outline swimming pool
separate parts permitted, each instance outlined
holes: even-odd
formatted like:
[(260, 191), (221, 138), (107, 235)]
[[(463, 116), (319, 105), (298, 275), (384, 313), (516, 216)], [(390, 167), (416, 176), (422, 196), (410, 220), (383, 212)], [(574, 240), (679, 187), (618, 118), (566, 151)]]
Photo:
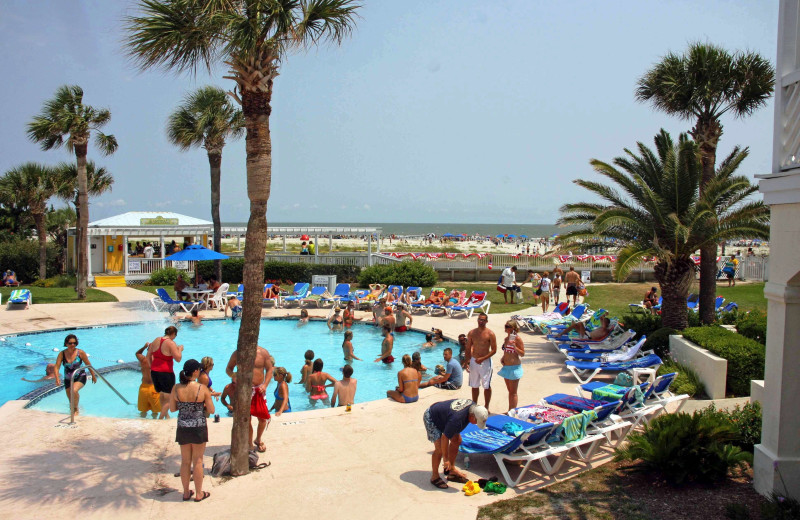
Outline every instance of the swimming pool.
[[(162, 321), (135, 324), (97, 327), (1, 337), (0, 345), (4, 361), (0, 373), (7, 385), (0, 386), (0, 404), (19, 397), (40, 387), (46, 383), (26, 383), (19, 378), (37, 379), (43, 375), (47, 362), (54, 362), (67, 334), (74, 333), (95, 367), (108, 367), (123, 362), (135, 361), (135, 351), (162, 334), (167, 324)], [(325, 362), (324, 370), (337, 379), (341, 379), (343, 332), (329, 332), (325, 322), (314, 321), (298, 329), (296, 320), (282, 319), (263, 319), (258, 342), (274, 356), (277, 366), (284, 366), (295, 377), (289, 387), (291, 404), (294, 411), (314, 409), (301, 385), (295, 384), (299, 379), (305, 351), (310, 349)], [(443, 364), (442, 351), (445, 346), (458, 346), (448, 342), (433, 348), (420, 348), (425, 339), (423, 334), (411, 331), (396, 334), (393, 354), (397, 360), (390, 365), (372, 362), (380, 354), (381, 334), (375, 327), (357, 323), (353, 328), (354, 353), (364, 361), (353, 361), (354, 375), (359, 382), (356, 403), (385, 398), (385, 392), (397, 385), (397, 371), (402, 368), (401, 356), (419, 350), (430, 374), (436, 364)], [(210, 373), (215, 391), (221, 391), (230, 380), (224, 372), (231, 353), (236, 349), (240, 321), (224, 320), (207, 320), (199, 328), (183, 322), (175, 342), (184, 346), (183, 360), (211, 356), (215, 361), (215, 368)], [(141, 380), (138, 371), (118, 370), (105, 376), (134, 406), (127, 406), (100, 380), (95, 386), (90, 383), (81, 392), (81, 412), (85, 415), (112, 417), (139, 417), (135, 405)], [(36, 409), (64, 413), (68, 410), (66, 395), (62, 390), (43, 397), (31, 406)], [(273, 380), (268, 389), (268, 401), (271, 405), (276, 384)], [(218, 413), (223, 416), (227, 411), (215, 400)], [(174, 366), (177, 375), (183, 362)]]

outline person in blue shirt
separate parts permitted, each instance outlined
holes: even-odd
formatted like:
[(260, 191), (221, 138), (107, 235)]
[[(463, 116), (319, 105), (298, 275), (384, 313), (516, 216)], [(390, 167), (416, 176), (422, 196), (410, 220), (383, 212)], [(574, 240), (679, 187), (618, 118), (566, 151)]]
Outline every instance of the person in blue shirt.
[(467, 483), (467, 477), (455, 467), (455, 462), (461, 442), (461, 433), (470, 423), (475, 424), (481, 429), (485, 429), (488, 416), (488, 410), (468, 399), (454, 399), (433, 404), (423, 413), (423, 420), (429, 442), (434, 442), (434, 450), (432, 456), (432, 472), (430, 481), (433, 486), (442, 489), (448, 488), (448, 484), (442, 479), (439, 473), (439, 464), (443, 461), (444, 472), (448, 481)]
[(432, 378), (426, 382), (420, 385), (420, 388), (434, 386), (441, 389), (452, 390), (460, 389), (463, 381), (463, 371), (461, 366), (453, 357), (452, 348), (444, 348), (443, 355), (445, 362), (445, 372)]

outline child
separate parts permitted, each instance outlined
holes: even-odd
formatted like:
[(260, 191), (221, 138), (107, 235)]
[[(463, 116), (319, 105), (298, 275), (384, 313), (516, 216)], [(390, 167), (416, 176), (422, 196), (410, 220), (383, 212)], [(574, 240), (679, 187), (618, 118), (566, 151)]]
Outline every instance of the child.
[(275, 379), (277, 383), (277, 387), (274, 394), (274, 403), (271, 410), (275, 411), (275, 416), (279, 416), (284, 412), (291, 412), (291, 405), (289, 399), (288, 383), (290, 383), (292, 379), (292, 375), (283, 367), (279, 367), (275, 369)]
[(355, 356), (352, 343), (353, 333), (351, 330), (347, 330), (344, 335), (344, 340), (342, 346), (345, 361), (349, 364), (354, 360), (362, 360), (356, 356)]
[(353, 368), (351, 365), (345, 365), (342, 370), (343, 375), (343, 379), (335, 383), (334, 386), (333, 395), (331, 399), (331, 407), (336, 407), (338, 401), (338, 406), (349, 406), (353, 404), (357, 386), (357, 380), (352, 378)]
[(229, 417), (233, 415), (233, 409), (235, 401), (236, 383), (233, 381), (225, 386), (221, 395), (221, 403), (227, 408)]
[(308, 384), (308, 377), (311, 372), (314, 358), (314, 354), (313, 350), (307, 350), (304, 356), (305, 362), (301, 370), (301, 379), (297, 384), (303, 384), (306, 391), (310, 390), (309, 389)]

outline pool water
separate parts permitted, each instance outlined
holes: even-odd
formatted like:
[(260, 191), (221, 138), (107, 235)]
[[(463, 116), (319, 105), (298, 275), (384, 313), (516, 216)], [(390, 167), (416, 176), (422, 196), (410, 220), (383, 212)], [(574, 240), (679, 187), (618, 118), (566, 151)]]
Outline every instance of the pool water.
[[(4, 362), (0, 371), (7, 384), (0, 387), (0, 404), (19, 397), (51, 381), (43, 383), (26, 383), (20, 378), (37, 379), (43, 376), (46, 364), (55, 360), (67, 334), (74, 333), (79, 339), (79, 348), (86, 351), (92, 364), (98, 368), (136, 360), (135, 351), (164, 332), (165, 322), (150, 322), (138, 324), (92, 328), (3, 337), (0, 346)], [(261, 324), (259, 343), (273, 355), (277, 366), (284, 366), (293, 376), (293, 383), (289, 384), (289, 395), (292, 409), (298, 411), (324, 406), (321, 402), (312, 404), (302, 386), (298, 384), (305, 351), (309, 349), (325, 362), (324, 371), (341, 380), (341, 369), (344, 364), (341, 346), (343, 339), (343, 332), (330, 332), (324, 322), (313, 321), (298, 329), (296, 320), (265, 319)], [(423, 334), (411, 331), (396, 334), (393, 352), (396, 361), (389, 365), (373, 362), (379, 356), (382, 338), (378, 329), (365, 324), (356, 324), (353, 328), (354, 353), (364, 361), (353, 361), (354, 377), (359, 381), (355, 402), (363, 402), (385, 398), (386, 390), (395, 388), (403, 354), (419, 351), (430, 375), (436, 364), (443, 364), (442, 353), (445, 346), (458, 347), (448, 342), (432, 348), (420, 348), (425, 340)], [(184, 345), (183, 360), (212, 356), (216, 364), (210, 374), (214, 390), (221, 392), (230, 379), (225, 375), (225, 368), (232, 352), (236, 349), (240, 321), (224, 320), (208, 320), (199, 328), (183, 322), (175, 342)], [(137, 371), (119, 369), (104, 376), (133, 406), (125, 405), (101, 379), (94, 386), (90, 380), (81, 393), (81, 414), (108, 417), (139, 417), (136, 405), (141, 377)], [(62, 391), (47, 396), (32, 405), (34, 409), (63, 413), (68, 411), (66, 394)], [(271, 406), (276, 385), (274, 380), (267, 389), (268, 402)], [(216, 400), (217, 413), (224, 416), (228, 411)], [(181, 362), (175, 364), (176, 376), (182, 366)]]

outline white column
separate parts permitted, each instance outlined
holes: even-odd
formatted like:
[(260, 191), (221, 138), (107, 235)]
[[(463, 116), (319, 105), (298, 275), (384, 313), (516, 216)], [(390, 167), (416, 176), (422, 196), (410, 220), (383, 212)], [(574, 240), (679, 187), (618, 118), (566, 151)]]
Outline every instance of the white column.
[(332, 244), (333, 237), (333, 233), (332, 233), (330, 234), (329, 235), (329, 253), (332, 253), (333, 251), (333, 242)]
[(161, 258), (160, 263), (162, 268), (166, 267), (166, 264), (164, 260), (165, 257), (165, 253), (164, 234), (160, 235), (160, 252)]
[(128, 237), (125, 235), (123, 235), (123, 257), (124, 267), (123, 271), (125, 276), (129, 275), (128, 264)]
[[(92, 243), (92, 236), (87, 234), (87, 249), (88, 247), (87, 254), (87, 285), (89, 282), (89, 280), (92, 276), (92, 251), (91, 247)], [(102, 254), (102, 251), (99, 252)]]
[(372, 255), (372, 234), (368, 232), (368, 251), (367, 249), (368, 255), (368, 266), (372, 266), (373, 262)]
[(314, 238), (314, 246), (315, 264), (319, 264), (319, 235), (315, 233)]
[(285, 253), (287, 252), (286, 243), (286, 236), (285, 232), (282, 236), (283, 242), (283, 252)]

